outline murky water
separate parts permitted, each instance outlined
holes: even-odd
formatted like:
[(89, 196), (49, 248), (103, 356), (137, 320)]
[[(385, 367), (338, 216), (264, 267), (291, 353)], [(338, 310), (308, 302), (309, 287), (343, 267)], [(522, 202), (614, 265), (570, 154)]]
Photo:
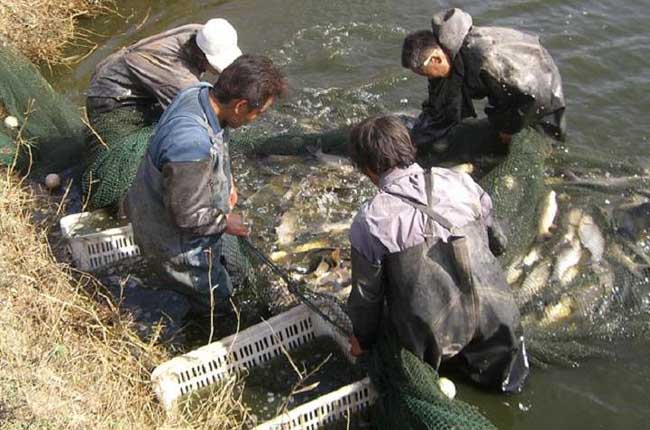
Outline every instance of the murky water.
[[(426, 81), (404, 70), (399, 64), (401, 41), (410, 30), (428, 28), (431, 12), (452, 5), (466, 8), (479, 25), (505, 25), (539, 33), (561, 69), (568, 104), (569, 136), (565, 150), (575, 154), (600, 152), (613, 160), (632, 160), (650, 165), (647, 119), (650, 109), (650, 34), (647, 28), (650, 12), (647, 0), (603, 1), (474, 1), (368, 0), (356, 1), (270, 0), (196, 1), (190, 2), (145, 0), (138, 3), (119, 1), (121, 17), (101, 17), (88, 24), (97, 35), (98, 49), (74, 69), (56, 71), (54, 86), (82, 104), (84, 90), (96, 63), (119, 47), (171, 27), (218, 16), (227, 17), (239, 31), (242, 50), (267, 54), (285, 67), (293, 90), (290, 97), (264, 125), (271, 130), (284, 130), (300, 125), (303, 129), (322, 130), (348, 124), (377, 111), (417, 110), (425, 94)], [(480, 407), (501, 429), (516, 429), (647, 428), (650, 421), (650, 373), (647, 362), (650, 346), (646, 338), (613, 345), (619, 356), (616, 360), (592, 360), (575, 369), (536, 370), (525, 394), (506, 397), (486, 394), (463, 385), (458, 388), (460, 397)], [(292, 220), (278, 218), (293, 207), (282, 200), (290, 191), (318, 209), (320, 203), (330, 211), (303, 212), (298, 205), (293, 216), (303, 222), (291, 241), (267, 249), (278, 252), (319, 237), (307, 237), (319, 228), (346, 220), (354, 213), (350, 203), (362, 200), (370, 191), (367, 181), (356, 174), (329, 171), (310, 159), (304, 166), (276, 171), (278, 160), (268, 162), (237, 159), (238, 177), (243, 195), (248, 218), (255, 224), (257, 240), (276, 241), (276, 227)], [(335, 235), (334, 244), (345, 247), (345, 235)], [(326, 181), (341, 182), (337, 189)], [(264, 186), (268, 192), (254, 196)]]

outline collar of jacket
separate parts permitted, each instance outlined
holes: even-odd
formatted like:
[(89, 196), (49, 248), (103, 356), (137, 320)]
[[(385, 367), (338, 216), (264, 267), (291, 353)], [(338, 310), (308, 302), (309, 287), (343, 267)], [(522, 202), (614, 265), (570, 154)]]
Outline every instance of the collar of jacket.
[(212, 86), (207, 86), (200, 89), (199, 96), (199, 102), (201, 107), (205, 114), (209, 124), (213, 131), (216, 136), (223, 130), (220, 125), (219, 120), (212, 107), (209, 100), (209, 93)]
[(401, 168), (397, 167), (392, 169), (380, 176), (378, 187), (382, 190), (391, 184), (395, 182), (401, 178), (424, 172), (423, 168), (417, 163), (413, 163), (413, 164), (406, 168)]

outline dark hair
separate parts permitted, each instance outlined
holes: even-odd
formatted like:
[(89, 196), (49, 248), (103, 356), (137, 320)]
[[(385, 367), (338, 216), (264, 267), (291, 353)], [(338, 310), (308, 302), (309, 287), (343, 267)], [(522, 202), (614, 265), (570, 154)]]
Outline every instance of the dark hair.
[(402, 53), (402, 66), (405, 68), (414, 69), (418, 69), (422, 67), (425, 60), (427, 52), (440, 46), (433, 32), (429, 30), (421, 30), (407, 35), (403, 42)]
[(265, 56), (246, 54), (239, 57), (221, 72), (217, 81), (212, 89), (218, 101), (225, 104), (233, 100), (246, 99), (252, 108), (261, 108), (272, 97), (276, 98), (283, 97), (287, 91), (287, 84), (286, 79), (282, 72), (274, 66), (272, 60)]
[(369, 169), (379, 175), (395, 167), (407, 167), (415, 162), (416, 149), (410, 138), (409, 132), (397, 116), (386, 115), (372, 117), (365, 120), (353, 127), (350, 134), (349, 155), (354, 164), (361, 170)]
[(189, 59), (194, 62), (198, 68), (200, 72), (206, 72), (209, 63), (203, 51), (201, 50), (196, 42), (196, 33), (189, 38), (182, 48), (187, 54)]

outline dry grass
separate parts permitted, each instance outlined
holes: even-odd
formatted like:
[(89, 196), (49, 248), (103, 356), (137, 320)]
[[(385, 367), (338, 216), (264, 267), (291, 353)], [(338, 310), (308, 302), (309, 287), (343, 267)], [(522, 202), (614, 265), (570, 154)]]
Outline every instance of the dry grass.
[(50, 65), (63, 64), (69, 64), (83, 57), (84, 54), (68, 57), (63, 56), (65, 49), (72, 45), (80, 47), (87, 52), (94, 50), (94, 45), (85, 33), (76, 27), (78, 19), (82, 17), (93, 17), (108, 10), (112, 5), (112, 0), (0, 0), (0, 35), (4, 37), (33, 62)]
[(59, 202), (44, 199), (25, 185), (10, 171), (1, 171), (0, 177), (0, 310), (0, 428), (7, 430), (30, 428), (37, 429), (119, 429), (188, 428), (230, 429), (239, 427), (238, 418), (242, 416), (241, 405), (233, 395), (235, 383), (230, 384), (214, 395), (218, 397), (188, 418), (167, 419), (153, 397), (149, 382), (150, 372), (154, 366), (168, 358), (166, 350), (154, 343), (144, 343), (135, 336), (128, 321), (122, 317), (102, 294), (101, 286), (90, 276), (76, 273), (65, 264), (56, 261), (47, 240), (47, 228), (52, 225)]

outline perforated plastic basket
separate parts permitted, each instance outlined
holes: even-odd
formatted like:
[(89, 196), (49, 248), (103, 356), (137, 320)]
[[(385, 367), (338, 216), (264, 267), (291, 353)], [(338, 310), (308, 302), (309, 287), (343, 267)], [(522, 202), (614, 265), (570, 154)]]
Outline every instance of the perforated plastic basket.
[[(64, 217), (59, 221), (63, 237), (68, 240), (68, 246), (74, 262), (79, 269), (87, 271), (94, 271), (105, 267), (115, 262), (140, 255), (140, 249), (134, 242), (131, 224), (126, 223), (122, 220), (112, 220), (106, 211), (98, 210), (98, 211), (78, 213)], [(83, 233), (94, 223), (99, 223), (108, 228), (97, 231)]]
[[(178, 398), (195, 390), (209, 386), (243, 370), (257, 366), (283, 354), (282, 347), (290, 351), (320, 336), (328, 336), (334, 339), (349, 360), (353, 358), (349, 356), (347, 340), (317, 315), (304, 306), (300, 305), (288, 311), (233, 335), (175, 358), (159, 366), (152, 374), (152, 381), (155, 393), (166, 410), (173, 411)], [(261, 430), (317, 429), (326, 424), (345, 418), (350, 414), (361, 411), (374, 401), (375, 395), (368, 378), (343, 387), (297, 407), (255, 428)]]

